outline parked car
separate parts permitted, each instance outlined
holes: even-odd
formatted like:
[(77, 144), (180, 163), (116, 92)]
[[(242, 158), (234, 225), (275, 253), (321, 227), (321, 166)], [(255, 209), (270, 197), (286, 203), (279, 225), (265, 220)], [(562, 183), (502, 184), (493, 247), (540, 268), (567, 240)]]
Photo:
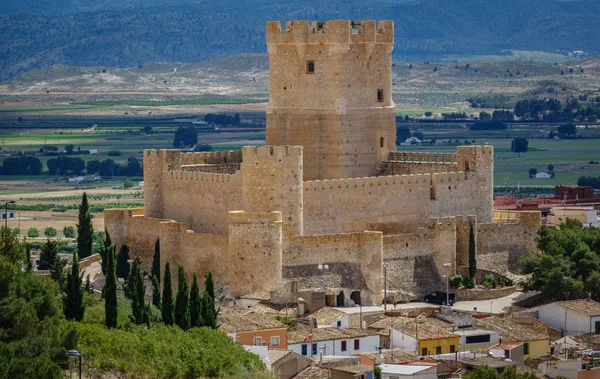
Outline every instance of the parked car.
[(447, 298), (449, 302), (448, 306), (449, 305), (453, 305), (455, 299), (455, 295), (454, 293), (450, 293), (448, 294), (445, 292), (438, 291), (434, 291), (424, 297), (424, 301), (428, 303), (433, 303), (442, 305), (446, 305)]

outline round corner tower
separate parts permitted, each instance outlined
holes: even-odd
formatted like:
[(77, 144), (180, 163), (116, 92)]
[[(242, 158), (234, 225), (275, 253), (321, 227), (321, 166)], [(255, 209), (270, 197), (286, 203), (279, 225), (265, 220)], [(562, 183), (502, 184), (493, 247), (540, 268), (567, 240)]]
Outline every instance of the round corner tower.
[(271, 145), (295, 145), (304, 147), (304, 180), (329, 179), (372, 176), (380, 162), (387, 159), (388, 152), (395, 151), (395, 110), (391, 94), (391, 54), (393, 47), (393, 21), (362, 21), (358, 22), (344, 21), (315, 22), (311, 24), (307, 21), (287, 22), (284, 31), (280, 22), (268, 22), (266, 31), (270, 70), (270, 97), (267, 109), (267, 121), (266, 144)]

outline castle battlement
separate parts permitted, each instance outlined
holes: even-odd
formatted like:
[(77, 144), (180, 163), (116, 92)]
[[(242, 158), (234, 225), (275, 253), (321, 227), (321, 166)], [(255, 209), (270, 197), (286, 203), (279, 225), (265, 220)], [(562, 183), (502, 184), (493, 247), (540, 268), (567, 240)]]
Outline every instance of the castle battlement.
[(456, 217), (452, 216), (447, 217), (443, 217), (439, 218), (437, 217), (432, 217), (428, 219), (427, 228), (431, 230), (456, 230)]
[(420, 187), (424, 185), (429, 185), (430, 181), (430, 174), (418, 174), (416, 175), (400, 175), (390, 176), (370, 177), (358, 178), (336, 179), (326, 180), (304, 181), (304, 187), (305, 191), (320, 190), (349, 188), (368, 187), (390, 185), (397, 185), (408, 186), (412, 185), (416, 187)]
[(267, 22), (267, 44), (313, 44), (328, 43), (347, 44), (382, 43), (393, 44), (394, 26), (392, 21), (381, 21), (377, 22), (372, 20), (359, 21), (339, 20), (335, 20), (324, 22), (310, 22), (305, 20), (287, 21), (284, 30), (281, 22), (277, 21)]
[(182, 166), (186, 165), (209, 164), (219, 164), (240, 163), (242, 160), (242, 151), (220, 151), (218, 152), (200, 152), (182, 153), (180, 157)]
[(388, 157), (389, 161), (402, 162), (418, 162), (437, 163), (441, 163), (456, 164), (456, 153), (440, 153), (418, 152), (390, 152)]
[(294, 159), (298, 159), (302, 157), (302, 146), (280, 146), (264, 145), (262, 146), (246, 146), (242, 148), (242, 162), (247, 162), (263, 158), (276, 159), (284, 157), (290, 157)]
[(452, 183), (456, 183), (462, 181), (471, 179), (468, 172), (459, 171), (457, 172), (449, 172), (435, 173), (431, 174), (432, 176), (432, 184)]

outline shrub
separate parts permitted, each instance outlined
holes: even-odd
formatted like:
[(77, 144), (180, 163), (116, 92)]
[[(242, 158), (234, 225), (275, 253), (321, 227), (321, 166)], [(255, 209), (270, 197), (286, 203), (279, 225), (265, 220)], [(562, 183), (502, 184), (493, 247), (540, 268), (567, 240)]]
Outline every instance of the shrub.
[(20, 229), (21, 228), (16, 227), (18, 228), (14, 228), (12, 231), (12, 234), (15, 236), (19, 236), (21, 232)]
[(48, 237), (53, 237), (57, 236), (57, 230), (54, 228), (50, 226), (47, 226), (44, 231), (44, 235)]
[(194, 152), (209, 152), (213, 151), (213, 149), (211, 145), (205, 144), (196, 144), (196, 146), (194, 148)]
[(68, 238), (75, 238), (75, 231), (74, 227), (70, 226), (65, 226), (63, 229), (63, 235)]
[(492, 274), (486, 274), (484, 278), (483, 283), (484, 287), (488, 288), (493, 287), (491, 288), (495, 288), (497, 283), (496, 284), (496, 279), (494, 275)]
[(125, 178), (123, 186), (125, 189), (132, 188), (134, 186), (134, 182), (130, 179), (129, 178)]
[(459, 288), (463, 280), (463, 277), (460, 275), (454, 275), (449, 278), (449, 284), (454, 288)]
[(464, 276), (462, 279), (462, 285), (467, 288), (474, 288), (475, 285), (473, 280), (472, 278), (468, 276)]
[(37, 228), (33, 227), (28, 229), (27, 234), (28, 237), (33, 238), (39, 237), (40, 234)]
[(111, 150), (107, 152), (107, 155), (110, 156), (121, 156), (122, 154), (120, 150)]

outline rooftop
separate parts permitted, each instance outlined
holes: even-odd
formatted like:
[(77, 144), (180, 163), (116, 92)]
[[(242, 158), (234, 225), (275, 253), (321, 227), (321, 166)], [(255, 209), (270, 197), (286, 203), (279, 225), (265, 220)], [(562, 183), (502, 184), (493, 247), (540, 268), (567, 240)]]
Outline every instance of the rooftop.
[(390, 374), (413, 375), (431, 368), (433, 366), (417, 365), (401, 365), (387, 364), (383, 364), (379, 366), (383, 374)]
[[(381, 354), (382, 362), (388, 364), (393, 364), (409, 362), (413, 362), (417, 360), (417, 358), (415, 355), (400, 349), (382, 349)], [(370, 359), (376, 362), (379, 358), (379, 351), (373, 351), (371, 352), (360, 353), (359, 355)]]
[(237, 332), (271, 329), (287, 329), (286, 325), (278, 321), (274, 318), (266, 315), (262, 313), (256, 312), (250, 309), (227, 307), (222, 307), (218, 315), (219, 329), (220, 330), (227, 333), (231, 333), (235, 330)]
[(600, 350), (600, 335), (592, 334), (582, 334), (580, 335), (576, 335), (568, 336), (578, 343), (582, 349), (589, 349)]
[(372, 372), (373, 370), (373, 366), (359, 364), (357, 365), (352, 365), (344, 366), (332, 367), (332, 370), (334, 370), (355, 374), (359, 374), (367, 372)]
[(340, 310), (327, 306), (325, 306), (307, 315), (316, 319), (318, 325), (329, 325), (340, 319), (347, 314)]
[(451, 332), (448, 332), (446, 328), (435, 325), (431, 323), (423, 322), (409, 322), (402, 331), (402, 333), (418, 340), (430, 340), (452, 338), (456, 338), (460, 337), (459, 335)]
[(297, 330), (288, 332), (288, 344), (296, 344), (306, 342), (312, 342), (345, 339), (356, 338), (374, 335), (378, 334), (372, 330), (355, 328), (320, 328), (312, 330), (312, 337), (309, 341), (310, 334), (310, 330)]
[(491, 317), (483, 319), (473, 320), (475, 326), (486, 329), (498, 331), (503, 342), (522, 342), (546, 340), (550, 339), (548, 333), (540, 332), (529, 326), (519, 324), (507, 318)]
[(491, 357), (481, 357), (476, 359), (460, 361), (465, 365), (475, 367), (484, 366), (488, 366), (493, 368), (514, 367), (519, 365), (519, 363), (512, 361), (508, 361), (503, 359), (499, 359)]
[[(407, 317), (392, 317), (382, 316), (380, 319), (368, 325), (369, 328), (379, 329), (390, 328), (390, 327), (399, 330), (403, 328), (407, 324), (415, 322), (415, 318)], [(419, 321), (419, 324), (423, 325), (424, 324), (435, 326), (446, 329), (451, 328), (454, 324), (435, 318), (427, 317)]]
[(520, 346), (524, 344), (520, 342), (503, 342), (501, 343), (500, 343), (490, 347), (490, 349), (501, 350), (511, 350)]
[(600, 302), (595, 301), (593, 300), (584, 299), (580, 300), (573, 300), (556, 302), (560, 305), (574, 311), (590, 316), (600, 316)]
[(272, 365), (289, 354), (293, 353), (294, 352), (290, 350), (276, 349), (269, 349), (268, 352), (269, 361)]
[(329, 370), (326, 368), (313, 367), (309, 367), (303, 372), (294, 378), (299, 379), (329, 379)]

